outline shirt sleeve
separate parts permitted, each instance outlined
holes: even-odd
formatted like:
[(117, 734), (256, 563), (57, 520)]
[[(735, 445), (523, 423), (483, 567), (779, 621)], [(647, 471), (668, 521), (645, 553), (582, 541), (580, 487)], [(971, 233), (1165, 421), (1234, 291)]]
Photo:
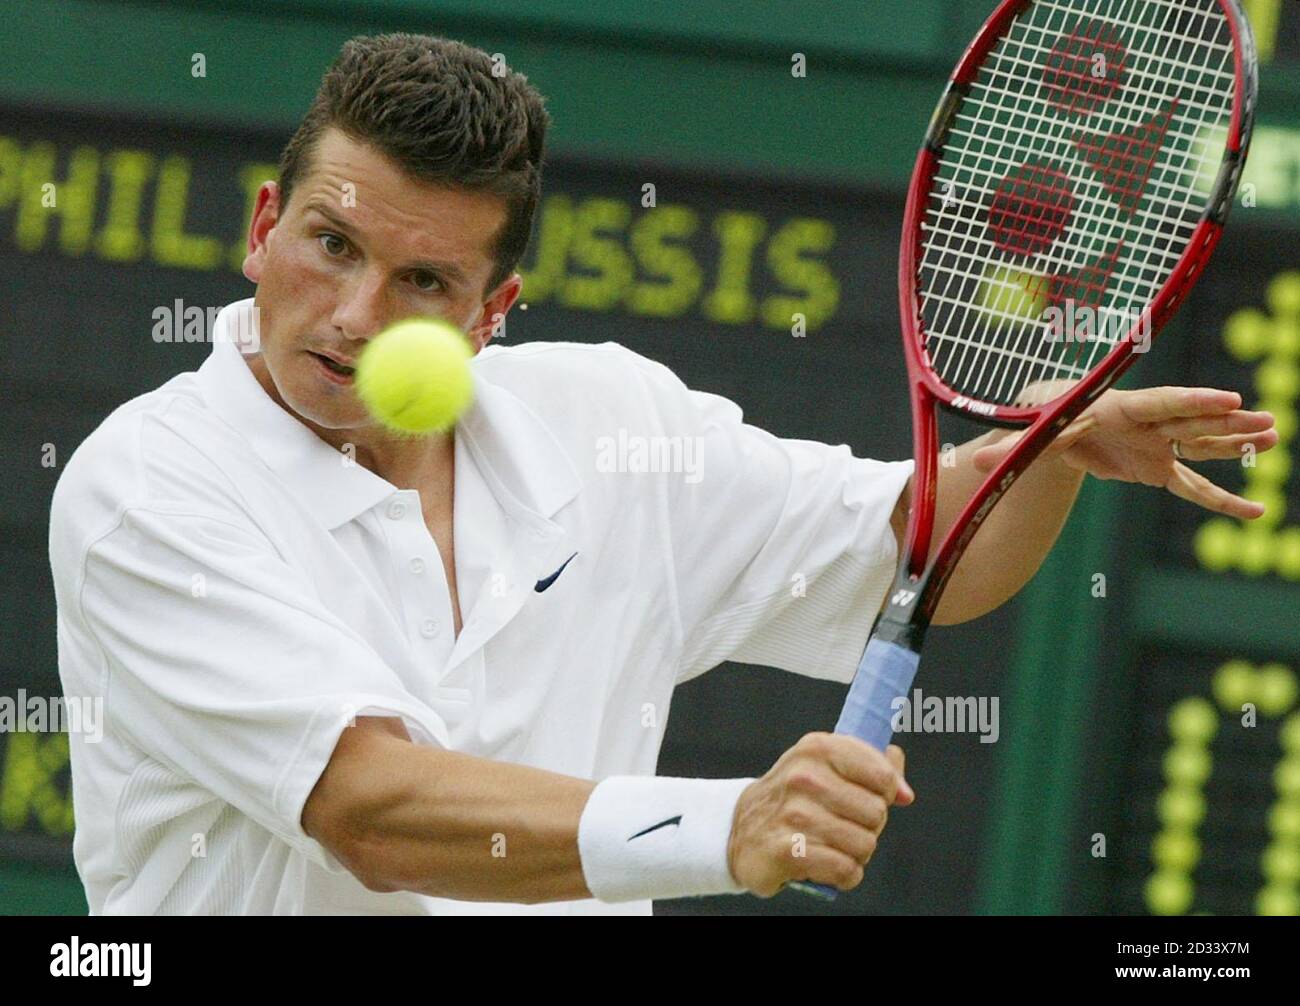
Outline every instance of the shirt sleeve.
[(662, 365), (638, 358), (662, 412), (665, 431), (695, 438), (697, 471), (671, 479), (667, 491), (673, 572), (684, 642), (677, 680), (688, 680), (727, 660), (770, 666), (812, 677), (850, 682), (895, 572), (898, 549), (889, 518), (912, 473), (913, 461), (885, 462), (855, 457), (848, 446), (779, 438), (744, 421), (741, 407), (725, 397), (689, 389)]
[(288, 565), (257, 528), (240, 526), (221, 516), (133, 508), (88, 550), (79, 597), (81, 614), (104, 659), (105, 714), (108, 725), (149, 757), (229, 803), (327, 870), (343, 871), (335, 858), (301, 828), (301, 813), (344, 728), (358, 715), (400, 716), (414, 741), (447, 746), (446, 727), (434, 711), (407, 692), (396, 674), (360, 636), (323, 606), (306, 576)]

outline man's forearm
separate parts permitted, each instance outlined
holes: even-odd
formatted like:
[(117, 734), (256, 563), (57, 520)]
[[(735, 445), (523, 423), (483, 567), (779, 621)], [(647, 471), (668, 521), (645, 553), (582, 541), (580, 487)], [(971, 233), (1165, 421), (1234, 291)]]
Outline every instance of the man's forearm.
[(334, 756), (304, 809), (303, 826), (372, 890), (407, 890), (442, 898), (530, 903), (591, 898), (584, 878), (577, 840), (580, 818), (595, 783), (555, 773), (417, 745), (394, 732), (402, 732), (399, 721), (358, 720), (358, 728), (345, 729)]
[[(1055, 458), (1039, 458), (1022, 475), (992, 511), (966, 549), (941, 599), (934, 622), (938, 624), (952, 624), (972, 619), (998, 607), (1020, 590), (1033, 576), (1060, 534), (1082, 483), (1083, 474)], [(940, 464), (936, 504), (936, 526), (931, 548), (932, 555), (946, 532), (988, 473), (977, 470), (971, 456), (981, 447), (996, 443), (1011, 431), (995, 430), (955, 448), (955, 464)]]

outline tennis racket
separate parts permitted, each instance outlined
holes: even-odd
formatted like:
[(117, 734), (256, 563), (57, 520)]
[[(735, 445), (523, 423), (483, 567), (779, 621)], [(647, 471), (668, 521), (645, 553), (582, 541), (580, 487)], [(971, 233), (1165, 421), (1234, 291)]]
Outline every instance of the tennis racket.
[[(904, 219), (899, 271), (901, 323), (910, 389), (915, 465), (911, 506), (900, 566), (885, 608), (876, 621), (835, 730), (884, 750), (892, 736), (891, 721), (917, 673), (922, 642), (945, 585), (974, 534), (1001, 497), (1049, 443), (1143, 353), (1198, 280), (1221, 235), (1246, 160), (1256, 103), (1257, 63), (1251, 30), (1237, 0), (1003, 0), (976, 36), (951, 75), (915, 163)], [(937, 406), (990, 425), (1027, 431), (964, 507), (928, 562), (934, 528), (938, 460)], [(803, 882), (790, 886), (829, 899), (837, 894), (831, 887)]]

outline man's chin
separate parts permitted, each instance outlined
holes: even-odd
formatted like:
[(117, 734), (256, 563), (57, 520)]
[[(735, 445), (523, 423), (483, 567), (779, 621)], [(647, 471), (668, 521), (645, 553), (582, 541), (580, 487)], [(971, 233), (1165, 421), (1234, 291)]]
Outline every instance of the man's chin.
[(372, 422), (364, 412), (340, 414), (338, 410), (319, 409), (312, 404), (290, 401), (288, 404), (291, 412), (297, 419), (318, 432), (327, 432), (341, 435), (369, 426)]

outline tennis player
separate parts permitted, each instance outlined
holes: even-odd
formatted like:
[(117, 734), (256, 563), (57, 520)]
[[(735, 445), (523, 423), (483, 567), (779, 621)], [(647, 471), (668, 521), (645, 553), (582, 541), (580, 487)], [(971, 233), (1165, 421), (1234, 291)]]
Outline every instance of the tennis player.
[[(731, 400), (689, 389), (665, 367), (614, 344), (487, 345), (521, 292), (518, 272), (539, 198), (547, 114), (536, 90), (477, 49), (427, 36), (389, 35), (348, 41), (256, 203), (243, 270), (256, 294), (221, 311), (207, 362), (115, 410), (75, 453), (54, 492), (50, 535), (61, 675), (66, 694), (104, 696), (107, 722), (101, 744), (71, 737), (76, 861), (93, 913), (647, 914), (654, 898), (750, 891), (765, 896), (803, 878), (850, 890), (861, 881), (892, 807), (912, 803), (902, 753), (823, 733), (807, 734), (758, 779), (659, 778), (653, 774), (675, 686), (729, 659), (847, 683), (892, 579), (912, 465), (854, 458), (847, 447), (780, 439), (745, 423)], [(1160, 486), (1213, 511), (1249, 520), (1263, 508), (1219, 488), (1180, 462), (1235, 457), (1277, 442), (1270, 415), (1243, 411), (1234, 392), (1161, 388), (1105, 394), (1015, 487), (972, 544), (939, 610), (939, 623), (964, 622), (1000, 605), (1028, 581), (1057, 536), (1085, 473)], [(363, 346), (390, 323), (414, 315), (443, 317), (466, 329), (475, 346), (475, 403), (451, 435), (399, 441), (376, 426), (358, 402), (349, 373)], [(940, 529), (1010, 442), (1000, 431), (960, 446), (940, 485)], [(608, 443), (686, 445), (678, 472), (599, 463)]]

